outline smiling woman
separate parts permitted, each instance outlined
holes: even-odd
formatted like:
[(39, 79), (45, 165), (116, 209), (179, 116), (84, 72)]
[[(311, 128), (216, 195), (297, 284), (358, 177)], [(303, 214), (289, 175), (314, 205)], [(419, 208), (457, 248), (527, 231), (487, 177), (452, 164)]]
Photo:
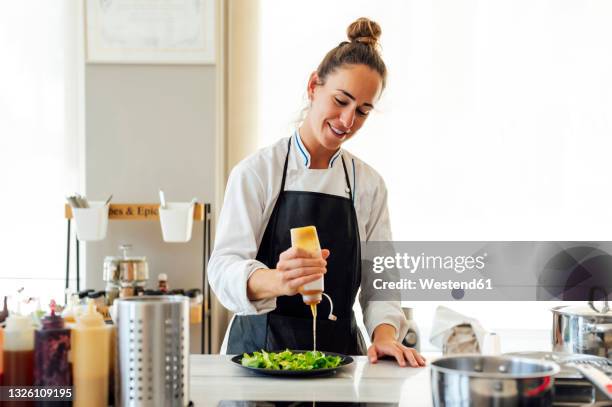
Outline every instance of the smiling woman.
[[(408, 328), (398, 301), (370, 301), (363, 292), (360, 299), (365, 325), (373, 343), (368, 349), (358, 328), (353, 308), (361, 283), (361, 241), (376, 240), (391, 241), (391, 236), (384, 181), (372, 168), (341, 147), (361, 129), (383, 90), (386, 78), (386, 68), (377, 47), (381, 30), (376, 22), (360, 17), (347, 28), (347, 39), (328, 52), (306, 84), (310, 105), (303, 121), (291, 136), (257, 152), (238, 164), (229, 177), (224, 204), (219, 217), (216, 240), (209, 267), (209, 278), (213, 289), (222, 303), (237, 314), (230, 327), (226, 342), (228, 353), (249, 353), (260, 350), (297, 349), (313, 349), (311, 311), (296, 294), (307, 284), (324, 277), (326, 294), (333, 300), (333, 311), (337, 318), (332, 321), (320, 317), (332, 313), (327, 303), (318, 304), (322, 308), (317, 317), (317, 349), (344, 354), (367, 354), (373, 363), (382, 355), (392, 355), (400, 365), (423, 366), (424, 360), (413, 350), (399, 343)], [(289, 230), (310, 225), (316, 227), (323, 250), (316, 255), (291, 247)]]

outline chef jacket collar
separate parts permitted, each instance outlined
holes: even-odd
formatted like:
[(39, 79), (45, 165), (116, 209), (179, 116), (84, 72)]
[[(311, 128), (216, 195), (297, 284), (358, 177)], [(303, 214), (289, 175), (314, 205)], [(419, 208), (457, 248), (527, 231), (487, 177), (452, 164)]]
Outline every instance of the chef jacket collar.
[[(303, 164), (305, 168), (310, 168), (311, 158), (309, 153), (302, 141), (298, 130), (296, 129), (293, 137), (295, 146), (296, 144), (299, 159)], [(337, 158), (341, 155), (342, 149), (340, 148), (330, 159), (329, 163), (328, 168), (332, 168)]]

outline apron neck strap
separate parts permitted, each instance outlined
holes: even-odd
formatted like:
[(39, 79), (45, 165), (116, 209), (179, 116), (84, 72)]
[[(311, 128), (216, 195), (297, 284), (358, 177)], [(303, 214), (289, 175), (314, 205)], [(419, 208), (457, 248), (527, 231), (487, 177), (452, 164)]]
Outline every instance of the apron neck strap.
[(290, 137), (288, 143), (288, 148), (284, 164), (284, 167), (283, 172), (281, 185), (280, 192), (281, 194), (284, 190), (287, 172), (289, 153), (290, 155), (291, 141), (292, 137)]
[(354, 202), (352, 189), (351, 186), (347, 170), (344, 159), (341, 155), (341, 157), (342, 163), (344, 171), (346, 181), (350, 196), (352, 202)]

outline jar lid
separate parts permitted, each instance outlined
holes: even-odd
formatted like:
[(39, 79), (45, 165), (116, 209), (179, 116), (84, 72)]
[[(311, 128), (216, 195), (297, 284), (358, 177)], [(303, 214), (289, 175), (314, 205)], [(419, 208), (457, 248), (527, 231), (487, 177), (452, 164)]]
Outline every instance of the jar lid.
[(194, 298), (198, 297), (202, 293), (201, 289), (197, 288), (195, 288), (193, 289), (185, 290), (184, 295), (190, 298)]
[(94, 289), (84, 289), (86, 290), (79, 291), (78, 294), (79, 299), (82, 299), (88, 297), (88, 294), (95, 291)]
[(105, 291), (91, 291), (93, 292), (89, 292), (87, 296), (89, 298), (94, 299), (107, 296)]

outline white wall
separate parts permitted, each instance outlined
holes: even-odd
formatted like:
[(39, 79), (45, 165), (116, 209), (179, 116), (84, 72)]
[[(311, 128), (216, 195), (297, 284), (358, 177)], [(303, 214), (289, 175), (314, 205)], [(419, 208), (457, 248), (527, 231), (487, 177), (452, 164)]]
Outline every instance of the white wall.
[[(194, 196), (205, 202), (214, 202), (215, 158), (215, 66), (98, 65), (88, 64), (85, 71), (86, 125), (86, 193), (89, 199), (104, 199), (112, 193), (116, 203), (131, 202), (158, 203), (158, 189), (163, 188), (169, 201), (188, 201)], [(88, 244), (84, 287), (103, 289), (102, 266), (105, 255), (118, 255), (118, 245), (125, 242), (133, 244), (133, 254), (147, 256), (150, 270), (150, 286), (155, 286), (158, 273), (168, 273), (170, 288), (193, 288), (202, 286), (202, 222), (194, 223), (193, 236), (189, 243), (166, 243), (162, 241), (159, 223), (143, 221), (110, 221), (106, 240)]]
[[(612, 3), (605, 1), (434, 1), (314, 1), (299, 3), (270, 0), (262, 1), (260, 78), (260, 146), (287, 135), (303, 106), (307, 79), (327, 51), (346, 38), (345, 29), (356, 17), (367, 16), (382, 24), (382, 51), (389, 70), (388, 88), (363, 129), (346, 147), (378, 170), (387, 182), (394, 240), (609, 240), (612, 217), (612, 160), (608, 159), (612, 148), (612, 49), (608, 40), (612, 37)], [(488, 329), (523, 327), (549, 329), (551, 303), (497, 302), (493, 303), (446, 303), (458, 310), (481, 319)], [(436, 303), (414, 302), (416, 319), (427, 334)]]
[[(66, 192), (78, 190), (80, 183), (79, 147), (80, 69), (81, 63), (79, 19), (80, 4), (72, 0), (63, 0), (52, 3), (43, 1), (3, 2), (0, 6), (0, 152), (0, 177), (2, 184), (0, 195), (0, 245), (4, 260), (0, 272), (0, 300), (4, 295), (10, 296), (9, 309), (17, 310), (17, 290), (24, 288), (23, 296), (39, 298), (41, 307), (47, 311), (50, 299), (63, 300), (65, 268), (66, 223), (61, 210)], [(23, 307), (22, 312), (29, 312), (29, 308)], [(28, 266), (23, 266), (27, 258)]]

